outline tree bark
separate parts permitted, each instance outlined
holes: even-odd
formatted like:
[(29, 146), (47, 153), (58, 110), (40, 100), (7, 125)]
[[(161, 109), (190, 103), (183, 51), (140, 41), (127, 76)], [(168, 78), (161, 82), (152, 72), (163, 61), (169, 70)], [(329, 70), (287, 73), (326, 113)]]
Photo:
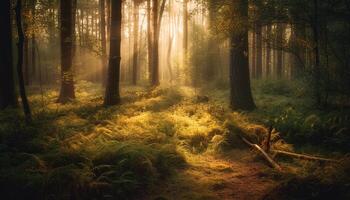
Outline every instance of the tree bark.
[(106, 18), (105, 11), (106, 13), (105, 4), (105, 0), (100, 0), (100, 24), (101, 42), (101, 49), (102, 51), (101, 55), (102, 73), (102, 82), (104, 86), (106, 83), (106, 78), (107, 72), (106, 67), (107, 69), (107, 63), (106, 42)]
[(139, 3), (135, 1), (134, 0), (133, 26), (133, 34), (134, 38), (133, 45), (133, 65), (132, 80), (132, 84), (135, 85), (137, 84), (138, 66), (139, 48), (138, 50), (139, 43), (138, 45), (139, 39)]
[[(248, 41), (248, 29), (249, 28), (245, 27), (240, 30), (235, 31), (231, 36), (230, 55), (230, 102), (232, 110), (251, 110), (255, 108), (255, 104), (253, 100), (251, 91), (250, 82), (249, 68)], [(233, 9), (238, 13), (238, 17), (245, 22), (244, 25), (248, 25), (248, 0), (238, 0), (233, 6), (237, 5), (237, 9)]]
[(280, 23), (278, 23), (277, 26), (277, 43), (275, 48), (278, 48), (276, 49), (277, 53), (277, 57), (276, 70), (276, 74), (278, 79), (281, 79), (283, 75), (283, 51), (282, 47), (284, 38), (283, 39), (284, 34), (283, 25)]
[(183, 52), (183, 60), (185, 68), (187, 66), (188, 48), (188, 0), (184, 0), (183, 3)]
[(271, 36), (271, 25), (267, 25), (266, 30), (266, 59), (265, 68), (266, 66), (266, 77), (269, 77), (271, 73), (271, 41), (269, 37)]
[[(153, 0), (152, 15), (153, 13), (153, 42), (152, 61), (152, 76), (151, 85), (153, 86), (157, 86), (160, 84), (159, 79), (159, 47), (158, 24), (158, 0)], [(162, 0), (164, 1), (166, 0)]]
[(260, 23), (258, 23), (256, 27), (256, 78), (259, 79), (262, 77), (262, 27)]
[(25, 116), (27, 122), (31, 122), (31, 112), (26, 93), (23, 75), (23, 55), (24, 35), (22, 27), (22, 0), (18, 0), (17, 2), (16, 9), (16, 21), (18, 33), (18, 58), (17, 69), (19, 84), (19, 89), (22, 102), (22, 104)]
[(60, 17), (61, 27), (60, 31), (61, 37), (61, 85), (60, 94), (58, 100), (59, 103), (66, 103), (71, 100), (75, 99), (74, 84), (74, 76), (72, 68), (72, 58), (73, 28), (72, 21), (73, 17), (72, 6), (72, 0), (61, 0), (60, 7), (61, 14)]
[(152, 36), (151, 11), (151, 0), (147, 0), (147, 38), (148, 46), (147, 44), (148, 50), (148, 70), (150, 81), (152, 77), (152, 53), (153, 45)]
[[(31, 73), (32, 79), (35, 80), (36, 78), (36, 52), (36, 39), (35, 30), (32, 30), (31, 35), (31, 71), (32, 69)], [(35, 18), (36, 14), (36, 10), (35, 8), (36, 4), (36, 0), (32, 0), (31, 5), (32, 20), (33, 24), (31, 25), (34, 25), (36, 20)]]
[(2, 13), (2, 17), (0, 17), (0, 27), (2, 27), (2, 31), (0, 31), (0, 37), (2, 41), (0, 43), (0, 110), (8, 107), (17, 107), (17, 100), (15, 90), (14, 75), (13, 66), (12, 43), (11, 19), (11, 0), (2, 0), (0, 3), (0, 13)]
[(120, 103), (120, 98), (119, 85), (120, 73), (121, 51), (120, 52), (121, 46), (121, 34), (122, 12), (122, 4), (121, 0), (111, 0), (111, 17), (110, 40), (110, 53), (109, 58), (108, 75), (105, 96), (104, 101), (104, 105), (108, 106), (115, 105)]

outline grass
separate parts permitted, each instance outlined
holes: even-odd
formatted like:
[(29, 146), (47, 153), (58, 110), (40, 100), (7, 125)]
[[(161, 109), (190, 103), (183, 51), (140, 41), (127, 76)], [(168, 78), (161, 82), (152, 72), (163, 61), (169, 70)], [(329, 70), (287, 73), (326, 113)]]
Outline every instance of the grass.
[[(38, 94), (36, 89), (30, 89), (30, 100), (34, 113), (34, 122), (29, 125), (25, 124), (21, 113), (17, 110), (7, 110), (0, 113), (0, 192), (5, 199), (142, 199), (148, 197), (171, 199), (171, 192), (167, 192), (166, 184), (173, 191), (183, 193), (182, 199), (215, 199), (215, 192), (222, 190), (227, 183), (222, 180), (227, 179), (226, 173), (220, 169), (228, 164), (220, 156), (237, 157), (239, 162), (246, 148), (238, 136), (242, 135), (257, 143), (262, 144), (268, 125), (272, 124), (275, 129), (273, 133), (273, 140), (275, 148), (328, 155), (341, 156), (348, 151), (349, 119), (346, 115), (347, 111), (321, 111), (313, 108), (302, 84), (287, 84), (283, 81), (273, 82), (254, 82), (254, 96), (259, 109), (251, 113), (231, 112), (228, 107), (228, 94), (226, 90), (197, 90), (187, 87), (172, 87), (164, 86), (153, 89), (145, 87), (122, 87), (122, 105), (108, 108), (102, 106), (102, 91), (99, 86), (86, 82), (78, 82), (77, 87), (77, 100), (65, 105), (56, 104), (57, 89), (46, 88), (44, 94)], [(287, 177), (293, 176), (300, 180), (305, 180), (297, 175), (304, 174), (308, 177), (313, 166), (309, 162), (283, 161), (290, 174), (282, 179), (288, 184), (292, 184)], [(217, 169), (219, 173), (206, 178), (207, 173), (214, 173)], [(321, 170), (328, 166), (317, 165), (316, 168)], [(335, 180), (333, 171), (328, 179)], [(328, 182), (328, 185), (345, 184)], [(244, 171), (248, 164), (238, 169)], [(254, 156), (248, 162), (256, 162)], [(214, 162), (208, 158), (215, 156)], [(316, 177), (325, 177), (317, 173)], [(185, 189), (193, 186), (193, 190)]]

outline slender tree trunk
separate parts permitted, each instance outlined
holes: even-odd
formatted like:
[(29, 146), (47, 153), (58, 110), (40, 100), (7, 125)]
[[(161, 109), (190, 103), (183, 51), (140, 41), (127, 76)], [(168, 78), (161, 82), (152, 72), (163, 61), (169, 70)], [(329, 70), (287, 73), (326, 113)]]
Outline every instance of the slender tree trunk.
[[(30, 81), (29, 74), (30, 76), (29, 61), (29, 47), (28, 36), (27, 38), (26, 34), (28, 27), (27, 29), (27, 25), (24, 21), (23, 26), (24, 28), (24, 32), (23, 51), (24, 62), (23, 71), (24, 79), (24, 83), (26, 86), (30, 85)], [(25, 21), (27, 20), (23, 20)]]
[(262, 26), (258, 23), (256, 27), (256, 78), (259, 79), (262, 77), (262, 44)]
[(266, 77), (270, 77), (271, 73), (271, 38), (270, 38), (272, 30), (271, 25), (267, 25), (266, 32), (266, 62)]
[(106, 11), (105, 7), (105, 0), (100, 0), (100, 24), (101, 42), (101, 48), (102, 52), (101, 56), (102, 72), (102, 82), (104, 86), (106, 83), (106, 78), (107, 72), (106, 67), (107, 69), (107, 63), (106, 42), (106, 19), (105, 15)]
[(106, 0), (106, 6), (107, 10), (106, 8), (107, 16), (107, 38), (106, 38), (108, 42), (110, 39), (110, 35), (111, 19), (111, 0)]
[(132, 84), (135, 85), (137, 84), (137, 80), (138, 70), (139, 66), (138, 66), (139, 48), (138, 50), (139, 43), (138, 45), (139, 39), (138, 40), (139, 32), (139, 6), (138, 2), (134, 2), (134, 6), (133, 21), (133, 33), (134, 38), (133, 49), (133, 63), (132, 80)]
[(120, 102), (119, 82), (120, 76), (120, 71), (121, 53), (120, 48), (121, 50), (121, 34), (122, 12), (122, 0), (112, 0), (111, 5), (111, 13), (110, 46), (109, 65), (108, 70), (108, 74), (106, 90), (104, 102), (104, 105), (108, 106), (113, 105), (119, 104)]
[(153, 47), (152, 34), (151, 10), (151, 0), (147, 0), (147, 38), (148, 46), (147, 44), (148, 50), (148, 68), (149, 78), (151, 81), (152, 75), (152, 56), (152, 51)]
[(2, 29), (0, 32), (0, 36), (1, 40), (0, 45), (0, 110), (9, 107), (17, 107), (17, 100), (15, 91), (14, 76), (13, 66), (12, 45), (11, 16), (11, 0), (2, 0), (0, 3), (0, 12), (2, 16), (0, 18), (0, 26)]
[(209, 0), (208, 4), (209, 18), (209, 22), (208, 20), (209, 25), (209, 29), (210, 33), (208, 41), (207, 60), (207, 64), (205, 72), (205, 79), (211, 81), (213, 80), (216, 74), (214, 73), (217, 71), (215, 71), (217, 63), (216, 64), (218, 45), (217, 47), (214, 35), (213, 30), (215, 26), (215, 14), (216, 12), (215, 7), (216, 3), (215, 0)]
[(72, 7), (73, 5), (71, 0), (61, 0), (60, 7), (61, 14), (60, 16), (61, 28), (60, 33), (61, 31), (61, 85), (60, 94), (58, 100), (59, 103), (65, 103), (75, 98), (74, 85), (74, 76), (72, 68), (72, 53), (73, 47), (72, 49), (73, 37), (73, 27), (72, 22), (73, 16)]
[[(232, 110), (251, 110), (255, 108), (255, 105), (252, 96), (250, 85), (249, 66), (248, 43), (248, 28), (244, 28), (234, 33), (233, 32), (231, 37), (230, 56), (230, 102)], [(238, 14), (240, 18), (246, 20), (246, 23), (242, 23), (246, 25), (248, 24), (248, 0), (237, 0), (234, 4), (234, 9)]]
[[(35, 31), (32, 30), (31, 33), (31, 76), (34, 81), (36, 78), (36, 53), (35, 55), (36, 49), (36, 38)], [(31, 25), (34, 25), (36, 20), (35, 18), (36, 16), (36, 10), (35, 8), (36, 4), (36, 0), (32, 0), (31, 10), (32, 16), (32, 20), (33, 24)]]
[(255, 28), (254, 26), (254, 31), (253, 29), (251, 36), (252, 34), (251, 51), (251, 65), (250, 63), (251, 69), (251, 76), (254, 80), (256, 77), (256, 37)]
[(187, 66), (188, 50), (188, 0), (183, 0), (183, 52), (183, 60), (185, 68)]
[(152, 76), (151, 85), (153, 86), (157, 86), (160, 84), (159, 79), (159, 47), (158, 24), (158, 0), (153, 0), (153, 5), (152, 9), (153, 17), (153, 43), (152, 62)]
[(172, 83), (173, 79), (173, 74), (172, 70), (171, 57), (172, 48), (174, 36), (172, 32), (173, 15), (172, 6), (172, 0), (169, 0), (169, 11), (168, 9), (169, 15), (169, 25), (168, 23), (169, 29), (169, 37), (168, 39), (169, 41), (167, 55), (167, 63), (169, 74), (170, 79), (170, 83)]
[(22, 12), (22, 0), (18, 0), (17, 2), (16, 9), (16, 19), (18, 34), (18, 60), (17, 69), (19, 84), (19, 89), (22, 102), (22, 104), (25, 116), (27, 122), (31, 122), (31, 112), (28, 100), (26, 94), (24, 82), (23, 73), (22, 66), (23, 68), (23, 53), (24, 35), (22, 27), (22, 16), (21, 18)]
[(280, 23), (278, 23), (277, 26), (277, 43), (275, 48), (278, 48), (276, 49), (277, 53), (277, 57), (276, 70), (276, 74), (278, 79), (281, 79), (283, 75), (283, 48), (282, 50), (283, 43), (284, 37), (283, 39), (284, 33), (284, 26)]

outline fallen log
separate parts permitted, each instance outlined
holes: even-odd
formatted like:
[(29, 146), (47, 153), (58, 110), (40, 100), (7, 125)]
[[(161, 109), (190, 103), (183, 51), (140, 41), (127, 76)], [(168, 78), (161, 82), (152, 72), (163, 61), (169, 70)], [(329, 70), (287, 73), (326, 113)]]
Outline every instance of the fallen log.
[(250, 142), (246, 139), (243, 137), (240, 138), (248, 145), (253, 148), (254, 148), (260, 152), (263, 156), (271, 165), (273, 167), (279, 171), (282, 171), (282, 168), (267, 154), (259, 145), (255, 144), (254, 144)]
[(301, 154), (290, 152), (279, 150), (270, 150), (274, 153), (277, 154), (281, 154), (292, 157), (299, 158), (299, 159), (312, 160), (328, 162), (339, 162), (338, 160), (325, 158), (314, 156)]

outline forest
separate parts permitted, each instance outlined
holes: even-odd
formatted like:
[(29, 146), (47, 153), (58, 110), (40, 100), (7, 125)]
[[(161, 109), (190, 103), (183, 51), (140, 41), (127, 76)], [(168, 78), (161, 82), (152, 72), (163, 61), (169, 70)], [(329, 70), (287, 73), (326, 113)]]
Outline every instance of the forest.
[(134, 200), (275, 200), (350, 199), (350, 0), (0, 0), (0, 199), (7, 200)]

